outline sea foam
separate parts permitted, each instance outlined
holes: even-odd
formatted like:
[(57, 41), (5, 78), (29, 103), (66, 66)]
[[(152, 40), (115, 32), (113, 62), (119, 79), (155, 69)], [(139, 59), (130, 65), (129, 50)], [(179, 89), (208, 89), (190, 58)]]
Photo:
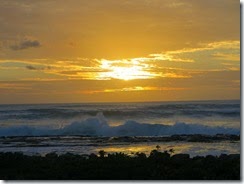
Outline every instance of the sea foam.
[(105, 118), (102, 113), (98, 113), (95, 117), (89, 118), (85, 120), (73, 122), (67, 125), (62, 128), (52, 128), (41, 126), (31, 126), (23, 125), (6, 127), (0, 128), (0, 136), (26, 136), (59, 135), (78, 135), (101, 136), (159, 136), (179, 134), (206, 134), (210, 135), (219, 134), (234, 134), (239, 135), (241, 130), (234, 128), (218, 127), (214, 127), (206, 126), (198, 124), (189, 124), (182, 122), (177, 122), (173, 125), (155, 124), (149, 124), (141, 123), (131, 120), (126, 121), (124, 124), (117, 126), (109, 126)]

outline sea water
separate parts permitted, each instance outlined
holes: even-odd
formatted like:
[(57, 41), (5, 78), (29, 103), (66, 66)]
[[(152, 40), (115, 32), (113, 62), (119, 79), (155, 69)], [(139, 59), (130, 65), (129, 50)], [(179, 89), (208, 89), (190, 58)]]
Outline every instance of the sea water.
[[(72, 136), (108, 137), (125, 136), (168, 136), (178, 134), (206, 134), (210, 135), (221, 134), (231, 134), (240, 135), (240, 101), (236, 100), (230, 100), (228, 101), (203, 101), (181, 102), (158, 102), (136, 103), (96, 103), (84, 104), (80, 103), (72, 104), (46, 104), (12, 105), (0, 105), (0, 136), (4, 137), (15, 136), (40, 136), (44, 137), (55, 136), (67, 136), (72, 138)], [(77, 153), (91, 152), (100, 149), (123, 151), (136, 149), (145, 152), (156, 144), (148, 143), (115, 145), (111, 144), (107, 145), (88, 145), (70, 146), (66, 147), (64, 143), (56, 141), (54, 146), (49, 140), (48, 146), (35, 144), (31, 146), (22, 142), (22, 146), (13, 144), (6, 145), (0, 144), (0, 151), (6, 150), (39, 153), (44, 153), (54, 151), (62, 153), (69, 151)], [(202, 149), (202, 153), (209, 153), (203, 150), (211, 150), (216, 153), (239, 152), (239, 143), (222, 142), (221, 145), (208, 144)], [(199, 144), (189, 143), (185, 143), (185, 147), (190, 149), (182, 151), (194, 153), (201, 152)], [(176, 145), (179, 143), (162, 143), (163, 148), (172, 145)]]

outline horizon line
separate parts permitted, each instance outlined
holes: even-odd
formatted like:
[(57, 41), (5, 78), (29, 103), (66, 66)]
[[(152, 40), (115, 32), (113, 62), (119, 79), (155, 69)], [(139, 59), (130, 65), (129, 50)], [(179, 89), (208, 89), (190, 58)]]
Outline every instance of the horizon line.
[(217, 102), (224, 101), (240, 101), (241, 103), (241, 99), (215, 99), (217, 100), (212, 99), (210, 100), (176, 100), (154, 101), (126, 101), (120, 102), (122, 101), (112, 102), (107, 101), (101, 102), (57, 102), (41, 103), (43, 102), (37, 103), (0, 103), (0, 106), (5, 105), (44, 105), (61, 104), (108, 104), (125, 103), (165, 103), (170, 102), (174, 103), (189, 102), (202, 102), (219, 101)]

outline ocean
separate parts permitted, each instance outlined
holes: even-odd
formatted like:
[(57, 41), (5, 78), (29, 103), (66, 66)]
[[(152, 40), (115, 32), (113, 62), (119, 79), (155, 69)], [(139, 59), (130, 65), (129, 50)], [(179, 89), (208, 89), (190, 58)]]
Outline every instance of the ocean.
[[(124, 152), (130, 154), (134, 152), (143, 152), (148, 153), (159, 144), (162, 149), (174, 148), (177, 153), (188, 153), (192, 155), (200, 155), (213, 154), (218, 155), (224, 153), (240, 153), (240, 141), (200, 142), (176, 141), (164, 142), (156, 141), (151, 137), (162, 137), (176, 135), (192, 135), (199, 134), (212, 136), (218, 134), (225, 134), (240, 135), (240, 101), (236, 100), (230, 100), (228, 101), (199, 101), (177, 102), (114, 103), (97, 103), (49, 104), (0, 105), (0, 151), (20, 151), (29, 154), (45, 154), (51, 152), (55, 152), (61, 154), (68, 152), (79, 154), (88, 154), (102, 149), (108, 152)], [(140, 137), (149, 138), (142, 141), (128, 140), (118, 141), (110, 141), (115, 137)]]

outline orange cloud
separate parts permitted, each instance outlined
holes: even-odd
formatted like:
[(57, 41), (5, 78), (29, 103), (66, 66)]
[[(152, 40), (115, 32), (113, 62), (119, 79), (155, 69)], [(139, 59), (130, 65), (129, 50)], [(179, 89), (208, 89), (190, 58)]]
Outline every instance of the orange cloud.
[(8, 89), (13, 90), (27, 90), (31, 89), (31, 86), (27, 84), (23, 84), (9, 83), (0, 83), (0, 89), (6, 89), (10, 90)]
[(93, 94), (96, 93), (105, 93), (122, 92), (128, 92), (145, 91), (168, 91), (181, 90), (185, 90), (188, 88), (183, 88), (167, 87), (156, 87), (144, 86), (146, 87), (139, 86), (135, 86), (133, 87), (117, 88), (110, 89), (98, 90), (90, 90), (86, 91), (86, 90), (81, 91), (77, 91), (77, 93)]

